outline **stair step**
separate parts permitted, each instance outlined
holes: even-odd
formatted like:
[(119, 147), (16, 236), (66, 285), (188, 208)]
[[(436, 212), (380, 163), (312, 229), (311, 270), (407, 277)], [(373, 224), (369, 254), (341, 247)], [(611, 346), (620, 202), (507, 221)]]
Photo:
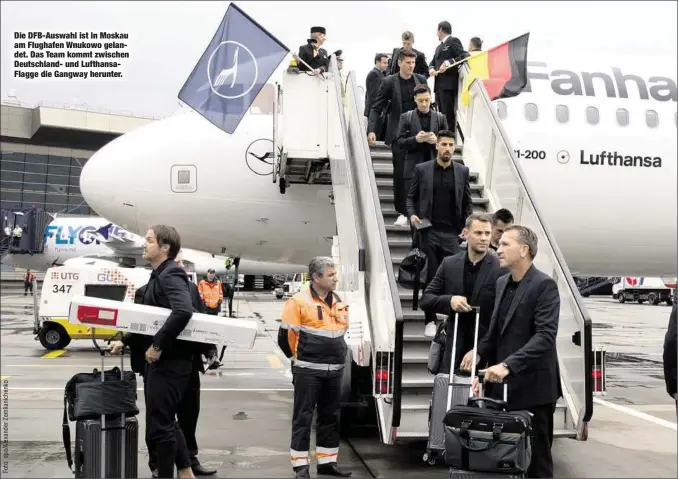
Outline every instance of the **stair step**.
[(425, 388), (409, 388), (403, 390), (401, 401), (401, 409), (410, 411), (423, 410), (428, 411), (430, 402), (432, 395), (432, 390)]
[[(476, 197), (472, 198), (472, 202), (474, 211), (486, 211), (488, 207), (489, 203), (489, 199)], [(382, 207), (382, 213), (385, 219), (385, 222), (387, 222), (386, 218), (397, 218), (400, 214), (390, 204), (389, 207)]]
[[(379, 199), (383, 207), (384, 203), (393, 204), (394, 200), (394, 195), (392, 187), (389, 191), (379, 191)], [(474, 183), (470, 185), (470, 189), (472, 197), (477, 198), (481, 198), (484, 187), (482, 184)]]
[(408, 343), (404, 345), (403, 350), (403, 364), (427, 364), (430, 345), (430, 339), (428, 339), (428, 344), (423, 342), (419, 343)]
[(407, 364), (403, 364), (402, 367), (403, 370), (402, 375), (402, 384), (404, 388), (415, 387), (424, 388), (422, 387), (431, 388), (433, 387), (434, 376), (429, 373), (428, 372), (425, 367), (420, 367), (419, 365)]

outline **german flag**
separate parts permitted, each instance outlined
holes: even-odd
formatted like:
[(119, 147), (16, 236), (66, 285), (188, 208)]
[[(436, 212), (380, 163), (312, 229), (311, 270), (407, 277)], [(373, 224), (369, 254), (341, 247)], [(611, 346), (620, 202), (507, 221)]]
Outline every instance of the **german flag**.
[(521, 36), (481, 53), (469, 57), (467, 61), (470, 71), (467, 77), (462, 95), (462, 103), (468, 107), (470, 100), (469, 88), (474, 79), (478, 78), (482, 80), (491, 100), (518, 96), (527, 84), (527, 52), (529, 32)]

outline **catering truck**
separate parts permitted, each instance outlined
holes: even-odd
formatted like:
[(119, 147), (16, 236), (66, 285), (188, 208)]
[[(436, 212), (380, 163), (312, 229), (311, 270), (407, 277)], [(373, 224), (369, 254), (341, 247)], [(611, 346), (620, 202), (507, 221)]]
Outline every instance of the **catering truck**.
[(673, 294), (672, 290), (675, 289), (675, 279), (662, 278), (656, 277), (621, 277), (617, 283), (613, 285), (613, 297), (621, 303), (630, 302), (637, 302), (640, 304), (647, 302), (650, 304), (657, 305), (663, 302), (669, 305), (673, 305)]
[[(100, 298), (133, 303), (135, 291), (148, 282), (151, 272), (148, 268), (129, 268), (112, 266), (104, 266), (96, 265), (70, 265), (51, 267), (46, 271), (40, 296), (34, 309), (34, 329), (35, 339), (40, 341), (41, 345), (48, 350), (57, 350), (65, 348), (73, 340), (86, 339), (92, 341), (92, 328), (85, 325), (70, 323), (68, 318), (72, 298), (76, 296), (92, 296)], [(95, 328), (95, 339), (108, 339), (116, 334), (116, 329)], [(195, 273), (186, 273), (194, 283), (197, 279)]]

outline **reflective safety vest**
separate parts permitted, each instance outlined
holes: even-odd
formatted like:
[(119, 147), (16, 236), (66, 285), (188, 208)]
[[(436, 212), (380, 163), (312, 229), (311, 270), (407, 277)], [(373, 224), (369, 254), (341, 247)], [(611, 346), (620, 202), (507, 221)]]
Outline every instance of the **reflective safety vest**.
[(214, 283), (203, 279), (200, 282), (198, 287), (199, 293), (206, 307), (214, 309), (218, 306), (219, 302), (223, 302), (223, 293), (221, 281), (215, 279)]
[(342, 302), (337, 293), (331, 292), (331, 307), (325, 299), (321, 299), (311, 286), (304, 288), (285, 303), (280, 329), (278, 341), (281, 348), (287, 355), (292, 357), (292, 366), (318, 372), (339, 371), (343, 369), (345, 362), (347, 347), (344, 336), (348, 328), (348, 305)]
[(30, 283), (35, 279), (35, 275), (32, 273), (26, 273), (24, 277), (25, 284), (26, 283)]
[(23, 230), (19, 227), (16, 227), (13, 232), (14, 236), (19, 238), (22, 237)]

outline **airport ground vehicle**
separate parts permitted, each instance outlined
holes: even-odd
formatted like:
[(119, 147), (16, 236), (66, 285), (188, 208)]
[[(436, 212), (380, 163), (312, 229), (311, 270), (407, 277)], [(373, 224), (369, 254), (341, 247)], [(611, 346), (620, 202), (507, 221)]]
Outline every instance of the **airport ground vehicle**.
[(621, 303), (629, 302), (633, 301), (642, 304), (646, 302), (650, 304), (657, 305), (663, 302), (669, 305), (673, 304), (672, 288), (668, 285), (664, 279), (657, 277), (621, 277), (617, 283), (613, 285), (613, 297)]
[[(49, 268), (46, 272), (40, 296), (34, 294), (34, 337), (47, 349), (52, 350), (64, 349), (72, 340), (84, 339), (92, 341), (92, 331), (90, 327), (68, 323), (68, 318), (72, 296), (83, 295), (134, 302), (134, 292), (149, 281), (151, 270), (146, 268), (123, 268), (79, 265), (77, 266), (60, 266)], [(95, 339), (107, 339), (114, 335), (116, 330), (96, 328)], [(195, 273), (187, 273), (195, 283), (196, 277)]]

